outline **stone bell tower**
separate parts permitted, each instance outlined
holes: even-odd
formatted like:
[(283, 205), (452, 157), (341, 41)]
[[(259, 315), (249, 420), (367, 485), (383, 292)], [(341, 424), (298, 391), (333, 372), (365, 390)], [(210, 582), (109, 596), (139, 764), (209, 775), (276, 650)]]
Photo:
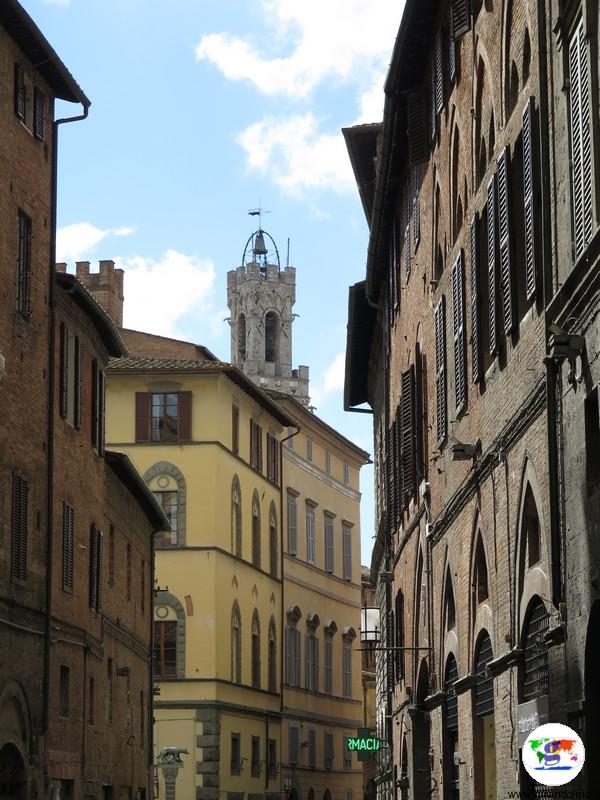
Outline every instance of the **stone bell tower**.
[(308, 405), (309, 368), (305, 365), (292, 370), (292, 326), (294, 318), (293, 309), (295, 301), (295, 268), (290, 266), (281, 267), (278, 249), (272, 237), (261, 227), (260, 210), (249, 213), (259, 216), (259, 227), (249, 238), (245, 247), (241, 266), (227, 273), (227, 301), (230, 312), (231, 340), (231, 362), (237, 366), (260, 387), (284, 392), (293, 396), (304, 405)]

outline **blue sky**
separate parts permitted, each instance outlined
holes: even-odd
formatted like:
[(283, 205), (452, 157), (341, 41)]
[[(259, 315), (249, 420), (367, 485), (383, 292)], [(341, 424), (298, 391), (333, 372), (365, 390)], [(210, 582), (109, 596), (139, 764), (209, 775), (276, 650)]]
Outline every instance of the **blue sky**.
[[(343, 413), (342, 396), (348, 285), (363, 278), (368, 232), (340, 129), (353, 123), (378, 121), (382, 118), (384, 80), (402, 11), (403, 0), (165, 0), (20, 0), (92, 101), (89, 120), (62, 127), (60, 135), (58, 259), (69, 262), (113, 258), (125, 271), (125, 326), (201, 342), (226, 361), (230, 359), (226, 299), (226, 272), (240, 265), (245, 242), (255, 226), (247, 210), (259, 205), (272, 212), (263, 218), (263, 227), (274, 237), (283, 260), (290, 237), (290, 262), (298, 270), (293, 362), (311, 366), (311, 395), (319, 416), (370, 453), (372, 449), (371, 416)], [(362, 563), (370, 563), (373, 529), (372, 467), (362, 469)]]

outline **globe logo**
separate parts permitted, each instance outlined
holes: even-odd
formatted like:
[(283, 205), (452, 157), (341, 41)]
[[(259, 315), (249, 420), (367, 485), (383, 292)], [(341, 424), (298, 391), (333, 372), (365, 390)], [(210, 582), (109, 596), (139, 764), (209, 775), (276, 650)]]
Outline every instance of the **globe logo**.
[(530, 776), (537, 782), (546, 786), (559, 786), (571, 782), (579, 773), (583, 767), (585, 760), (585, 749), (582, 741), (578, 734), (566, 725), (555, 723), (548, 723), (538, 727), (530, 733), (523, 745), (521, 757), (524, 767)]

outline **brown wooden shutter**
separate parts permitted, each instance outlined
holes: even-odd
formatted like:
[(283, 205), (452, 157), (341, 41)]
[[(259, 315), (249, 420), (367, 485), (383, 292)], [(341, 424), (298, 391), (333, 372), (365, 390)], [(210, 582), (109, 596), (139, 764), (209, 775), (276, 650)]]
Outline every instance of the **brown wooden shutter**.
[[(97, 449), (98, 443), (98, 366), (96, 358), (92, 359), (91, 380), (92, 411), (91, 416), (91, 438), (93, 447)], [(137, 419), (137, 395), (136, 397), (136, 421)]]
[(441, 112), (444, 104), (444, 59), (443, 28), (439, 27), (436, 33), (434, 43), (435, 84), (435, 106), (436, 114)]
[(451, 12), (448, 29), (448, 58), (449, 78), (450, 86), (453, 86), (457, 78), (457, 67), (458, 63), (457, 58), (457, 53), (458, 43), (456, 42), (453, 30), (453, 15)]
[(434, 314), (435, 345), (436, 353), (436, 399), (437, 421), (437, 443), (439, 447), (447, 437), (447, 396), (446, 373), (446, 352), (445, 329), (445, 298), (443, 294), (435, 309)]
[(436, 93), (436, 80), (435, 57), (435, 51), (432, 56), (430, 80), (431, 78), (430, 97), (430, 138), (432, 142), (435, 140), (437, 129)]
[(451, 13), (453, 36), (456, 41), (460, 38), (471, 28), (470, 0), (452, 0)]
[(513, 330), (516, 320), (514, 309), (510, 244), (510, 215), (509, 206), (510, 202), (509, 183), (509, 162), (508, 147), (505, 146), (498, 159), (498, 171), (497, 175), (498, 189), (498, 219), (499, 241), (500, 277), (504, 331), (507, 335)]
[(569, 84), (572, 164), (572, 183), (575, 259), (579, 257), (591, 240), (593, 229), (593, 199), (594, 187), (593, 182), (590, 93), (590, 78), (588, 66), (588, 43), (584, 31), (583, 18), (579, 23), (571, 39), (569, 46)]
[(490, 178), (487, 189), (487, 233), (488, 255), (488, 289), (489, 311), (489, 353), (494, 356), (497, 351), (497, 276), (496, 260), (497, 250), (496, 214), (495, 175)]
[(415, 390), (415, 382), (414, 367), (412, 366), (401, 374), (401, 402), (400, 406), (401, 426), (401, 446), (400, 455), (401, 459), (402, 493), (403, 505), (406, 509), (416, 493), (415, 478), (415, 448), (416, 444), (415, 417), (415, 404), (414, 400)]
[(75, 337), (75, 344), (74, 365), (75, 369), (74, 392), (74, 423), (76, 428), (81, 429), (83, 401), (83, 380), (82, 376), (83, 370), (82, 349), (80, 337)]
[(136, 393), (135, 398), (135, 437), (136, 443), (145, 442), (149, 442), (151, 437), (151, 393)]
[(16, 115), (19, 119), (24, 120), (26, 112), (25, 86), (24, 81), (24, 71), (20, 64), (15, 63), (14, 70), (14, 110)]
[(239, 452), (239, 410), (238, 406), (234, 404), (232, 407), (232, 452), (237, 455)]
[(68, 413), (68, 386), (69, 382), (68, 373), (68, 332), (65, 323), (61, 321), (60, 328), (60, 412), (61, 416), (66, 418)]
[(420, 239), (420, 178), (421, 180), (420, 169), (417, 167), (412, 167), (412, 196), (413, 232), (414, 251), (416, 252)]
[(393, 523), (394, 493), (395, 489), (394, 478), (394, 460), (393, 427), (391, 424), (386, 431), (386, 447), (385, 458), (386, 480), (386, 492), (387, 496), (386, 509), (388, 517), (388, 524), (391, 529)]
[(411, 271), (411, 251), (410, 228), (410, 205), (411, 201), (410, 184), (407, 180), (404, 187), (403, 210), (403, 226), (404, 230), (403, 243), (403, 257), (405, 276), (407, 283), (409, 279)]
[(178, 393), (178, 440), (188, 441), (192, 439), (192, 391), (183, 391)]
[(263, 469), (263, 445), (262, 428), (257, 425), (258, 449), (258, 469), (261, 473)]
[(99, 370), (98, 375), (98, 454), (103, 455), (105, 451), (105, 413), (106, 391), (106, 381), (104, 371)]
[(102, 530), (98, 530), (96, 536), (96, 589), (95, 608), (98, 613), (102, 607), (103, 571), (104, 534)]
[(28, 481), (15, 473), (13, 473), (12, 494), (11, 537), (11, 576), (20, 580), (25, 580), (27, 576), (27, 550), (28, 528)]
[(399, 416), (399, 408), (397, 408), (394, 420), (393, 420), (391, 433), (392, 443), (392, 456), (393, 496), (391, 504), (392, 512), (392, 518), (395, 525), (399, 526), (402, 513), (402, 505), (401, 500), (402, 490), (400, 465)]
[(479, 253), (478, 247), (479, 243), (479, 219), (476, 214), (471, 221), (470, 230), (470, 256), (471, 298), (471, 346), (472, 368), (472, 381), (477, 384), (482, 376), (482, 363), (480, 341), (480, 323), (479, 300), (478, 259)]
[(415, 347), (415, 439), (416, 443), (415, 448), (415, 467), (417, 484), (421, 479), (425, 478), (427, 473), (425, 455), (426, 451), (424, 439), (424, 434), (427, 424), (426, 416), (427, 412), (425, 405), (423, 387), (423, 358), (418, 341)]
[(34, 89), (33, 125), (33, 132), (35, 137), (40, 140), (44, 140), (45, 130), (45, 98), (43, 93), (36, 87)]
[(455, 383), (455, 398), (456, 414), (459, 415), (466, 405), (467, 395), (466, 364), (466, 341), (464, 279), (464, 255), (462, 249), (452, 268), (453, 325), (454, 355)]
[(98, 554), (97, 545), (97, 533), (95, 524), (93, 522), (90, 527), (89, 548), (89, 607), (96, 611), (97, 601), (98, 579), (98, 567), (97, 558)]
[(74, 548), (74, 509), (63, 501), (63, 562), (62, 577), (63, 589), (69, 590), (73, 590), (73, 570)]
[(407, 132), (408, 136), (409, 158), (411, 166), (428, 162), (429, 156), (429, 145), (427, 137), (427, 124), (426, 101), (425, 94), (422, 88), (408, 94), (406, 103), (407, 105)]
[(529, 301), (533, 300), (536, 294), (536, 255), (534, 194), (535, 188), (534, 177), (533, 138), (533, 99), (530, 97), (523, 111), (523, 133), (522, 137), (523, 157), (524, 222), (525, 268), (526, 296)]

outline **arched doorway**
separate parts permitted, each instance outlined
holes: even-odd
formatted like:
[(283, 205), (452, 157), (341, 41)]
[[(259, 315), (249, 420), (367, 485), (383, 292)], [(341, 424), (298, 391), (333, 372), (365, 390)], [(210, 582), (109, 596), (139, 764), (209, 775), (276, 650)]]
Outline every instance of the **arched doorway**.
[(329, 789), (326, 789), (323, 795), (323, 800), (331, 800), (332, 797)]
[(416, 697), (416, 707), (412, 713), (413, 723), (413, 785), (415, 798), (429, 798), (431, 793), (430, 730), (430, 714), (425, 705), (425, 700), (430, 691), (429, 671), (427, 662), (424, 658), (420, 665)]
[[(596, 601), (592, 607), (588, 624), (585, 655), (585, 731), (583, 736), (587, 753), (597, 753), (597, 748), (600, 742), (600, 687), (598, 679), (600, 672), (600, 601)], [(598, 758), (591, 758), (586, 761), (585, 770), (587, 774), (587, 789), (591, 792), (600, 786), (600, 764)]]
[(0, 750), (0, 796), (1, 800), (25, 800), (27, 796), (26, 789), (26, 767), (20, 752), (13, 744), (9, 743), (3, 746)]
[(479, 638), (475, 653), (475, 676), (476, 682), (474, 690), (473, 707), (474, 714), (473, 727), (473, 746), (475, 770), (475, 797), (485, 800), (496, 800), (496, 768), (495, 745), (494, 692), (493, 678), (488, 668), (488, 664), (493, 658), (493, 652), (490, 638), (487, 632), (483, 631)]

